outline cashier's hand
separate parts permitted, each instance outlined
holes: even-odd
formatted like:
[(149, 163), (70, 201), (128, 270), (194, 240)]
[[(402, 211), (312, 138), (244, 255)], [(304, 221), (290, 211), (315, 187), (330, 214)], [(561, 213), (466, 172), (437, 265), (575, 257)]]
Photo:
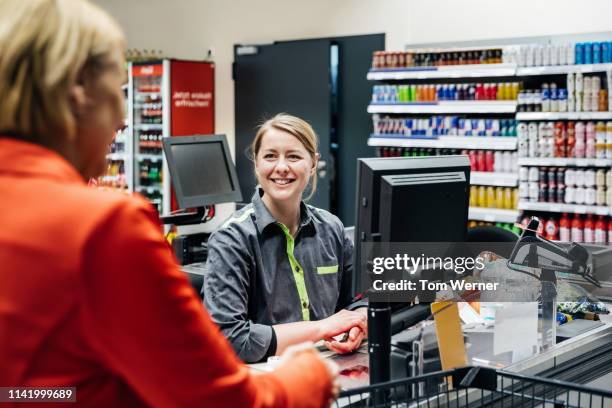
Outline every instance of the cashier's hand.
[(325, 346), (330, 350), (340, 354), (344, 354), (352, 352), (359, 348), (364, 338), (367, 338), (367, 308), (360, 308), (353, 312), (344, 310), (333, 316), (335, 316), (343, 312), (349, 313), (352, 315), (360, 315), (360, 324), (354, 326), (339, 335), (325, 338)]
[(359, 327), (362, 331), (367, 333), (367, 315), (359, 311), (349, 311), (344, 309), (325, 319), (319, 321), (319, 334), (318, 338), (328, 340), (332, 339), (333, 337), (347, 332), (354, 327)]
[(329, 406), (336, 398), (337, 400), (340, 390), (340, 384), (338, 378), (339, 372), (339, 368), (337, 364), (329, 359), (323, 358), (321, 356), (314, 347), (313, 342), (306, 342), (300, 344), (294, 345), (287, 348), (281, 357), (281, 364), (291, 364), (291, 360), (302, 353), (311, 353), (317, 356), (325, 365), (330, 375), (331, 381), (331, 399), (329, 402)]

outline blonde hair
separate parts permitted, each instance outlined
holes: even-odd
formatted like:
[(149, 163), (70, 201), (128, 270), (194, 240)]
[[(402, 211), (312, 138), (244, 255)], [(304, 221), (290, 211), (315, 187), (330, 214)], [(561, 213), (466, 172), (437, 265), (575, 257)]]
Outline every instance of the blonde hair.
[[(269, 119), (260, 126), (256, 135), (251, 144), (251, 149), (253, 162), (256, 162), (256, 158), (261, 146), (263, 136), (271, 129), (275, 129), (286, 132), (296, 137), (304, 146), (310, 155), (314, 163), (318, 152), (318, 139), (316, 134), (310, 124), (300, 118), (284, 113), (280, 113)], [(315, 171), (312, 177), (311, 189), (306, 199), (310, 199), (316, 191), (317, 185), (317, 172)]]
[(76, 130), (75, 118), (71, 108), (69, 92), (85, 69), (101, 69), (108, 65), (108, 58), (112, 51), (124, 46), (125, 40), (122, 32), (117, 24), (105, 11), (85, 0), (0, 0), (0, 132), (9, 132), (36, 140), (43, 138), (60, 137), (70, 140), (74, 138)]

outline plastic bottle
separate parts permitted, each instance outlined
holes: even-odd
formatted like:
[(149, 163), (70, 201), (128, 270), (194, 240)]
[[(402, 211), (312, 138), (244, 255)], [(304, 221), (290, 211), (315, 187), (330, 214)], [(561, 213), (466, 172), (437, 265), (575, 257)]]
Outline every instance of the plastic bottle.
[(584, 232), (583, 230), (584, 226), (581, 218), (579, 214), (575, 214), (573, 219), (571, 223), (571, 241), (578, 243), (584, 242), (583, 241)]
[(574, 150), (576, 141), (575, 136), (575, 126), (574, 122), (568, 122), (567, 125), (567, 130), (566, 153), (566, 157), (574, 157)]
[(585, 158), (585, 148), (586, 150), (585, 141), (585, 126), (583, 122), (577, 122), (575, 126), (575, 140), (574, 153), (574, 157), (579, 158)]
[(559, 222), (559, 229), (560, 241), (565, 242), (569, 242), (571, 239), (571, 223), (567, 213), (563, 213), (563, 214)]
[(585, 221), (584, 222), (584, 230), (583, 239), (585, 243), (591, 243), (595, 242), (595, 235), (594, 237), (595, 230), (595, 226), (593, 221), (592, 214), (588, 214)]
[(555, 218), (550, 218), (546, 221), (544, 229), (545, 233), (545, 238), (549, 240), (558, 240), (559, 238), (559, 229), (557, 221)]
[(595, 243), (600, 244), (606, 244), (606, 237), (607, 233), (606, 229), (607, 229), (606, 223), (603, 215), (599, 215), (597, 220), (595, 224)]

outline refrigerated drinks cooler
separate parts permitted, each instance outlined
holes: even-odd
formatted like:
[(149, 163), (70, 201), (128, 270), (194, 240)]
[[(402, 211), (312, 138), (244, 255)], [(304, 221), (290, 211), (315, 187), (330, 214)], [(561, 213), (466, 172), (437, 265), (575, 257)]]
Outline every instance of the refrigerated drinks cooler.
[(133, 175), (133, 191), (141, 194), (150, 200), (160, 213), (168, 213), (175, 207), (172, 203), (170, 182), (162, 148), (162, 138), (206, 134), (214, 134), (214, 64), (210, 62), (165, 59), (157, 62), (149, 62), (129, 63), (128, 120), (131, 131), (130, 141)]

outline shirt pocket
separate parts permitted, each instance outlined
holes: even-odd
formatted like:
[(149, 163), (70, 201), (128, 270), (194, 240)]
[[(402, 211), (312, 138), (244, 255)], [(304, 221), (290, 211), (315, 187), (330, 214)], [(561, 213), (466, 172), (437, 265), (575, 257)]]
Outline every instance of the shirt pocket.
[(320, 275), (337, 274), (338, 270), (338, 264), (334, 264), (336, 265), (322, 266), (318, 266), (316, 269), (318, 275)]

